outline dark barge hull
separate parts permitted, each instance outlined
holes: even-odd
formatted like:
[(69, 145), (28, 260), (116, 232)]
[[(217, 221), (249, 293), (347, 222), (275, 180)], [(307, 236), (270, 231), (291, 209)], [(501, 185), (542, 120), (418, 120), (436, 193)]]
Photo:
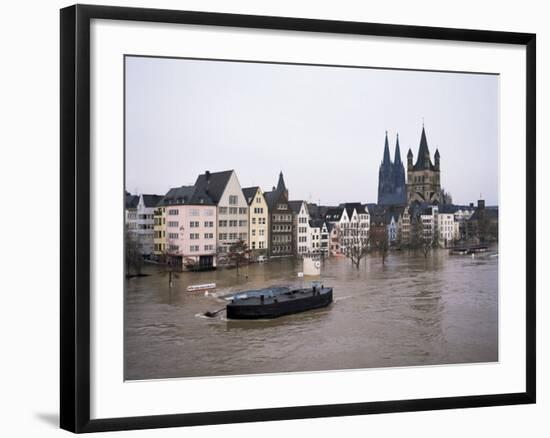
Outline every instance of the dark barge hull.
[(261, 303), (259, 299), (255, 299), (256, 303), (238, 302), (241, 300), (236, 300), (226, 306), (227, 319), (270, 319), (314, 309), (322, 308), (331, 304), (333, 300), (332, 288), (326, 288), (318, 293), (303, 292), (304, 296), (300, 296), (300, 291), (296, 291), (287, 298), (286, 294), (281, 296), (277, 297), (277, 301), (271, 300)]

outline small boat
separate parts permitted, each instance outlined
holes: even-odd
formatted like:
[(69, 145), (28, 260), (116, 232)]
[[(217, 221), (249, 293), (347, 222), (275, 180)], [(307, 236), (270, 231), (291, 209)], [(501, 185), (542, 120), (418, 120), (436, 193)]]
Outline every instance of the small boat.
[(263, 319), (276, 318), (282, 316), (319, 308), (325, 307), (331, 304), (333, 300), (333, 288), (329, 287), (325, 287), (321, 284), (314, 284), (309, 288), (274, 287), (258, 290), (245, 291), (234, 295), (231, 300), (226, 306), (227, 319)]
[(209, 283), (205, 284), (191, 285), (187, 287), (187, 291), (191, 292), (194, 291), (199, 291), (204, 290), (215, 289), (216, 287), (216, 283)]

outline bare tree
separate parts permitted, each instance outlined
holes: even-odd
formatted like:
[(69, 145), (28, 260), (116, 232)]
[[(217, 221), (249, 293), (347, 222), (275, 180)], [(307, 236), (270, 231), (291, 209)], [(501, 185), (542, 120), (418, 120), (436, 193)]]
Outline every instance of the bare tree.
[(380, 232), (372, 235), (371, 242), (370, 240), (372, 249), (378, 252), (382, 258), (382, 264), (384, 264), (388, 254), (389, 250), (389, 245), (387, 233)]
[(229, 263), (237, 268), (237, 276), (239, 276), (239, 269), (241, 265), (249, 263), (251, 250), (248, 247), (247, 243), (243, 240), (239, 240), (231, 245), (227, 254), (227, 259)]
[(345, 235), (344, 230), (338, 227), (338, 237), (341, 246), (344, 246), (343, 254), (348, 258), (356, 269), (359, 269), (361, 261), (370, 251), (368, 238), (361, 236), (359, 231), (351, 229), (346, 230), (350, 235)]
[(181, 257), (181, 253), (178, 249), (177, 251), (171, 240), (167, 240), (164, 251), (162, 253), (165, 262), (164, 265), (164, 270), (160, 273), (168, 278), (168, 284), (169, 288), (173, 288), (173, 280), (179, 278), (178, 274), (182, 271), (183, 259), (181, 264), (180, 261)]

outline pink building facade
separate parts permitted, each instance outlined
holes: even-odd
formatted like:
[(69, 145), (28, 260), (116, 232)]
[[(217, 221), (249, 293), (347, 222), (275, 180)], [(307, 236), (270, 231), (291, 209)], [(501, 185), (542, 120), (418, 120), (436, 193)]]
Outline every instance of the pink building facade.
[(184, 266), (203, 269), (216, 266), (216, 230), (217, 214), (215, 205), (166, 205), (166, 244), (167, 250), (171, 257), (178, 259)]

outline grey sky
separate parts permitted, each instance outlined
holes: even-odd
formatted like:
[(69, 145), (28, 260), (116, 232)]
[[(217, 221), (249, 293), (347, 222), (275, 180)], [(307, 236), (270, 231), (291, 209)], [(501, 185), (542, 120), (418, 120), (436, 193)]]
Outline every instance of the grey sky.
[(423, 117), (432, 160), (437, 146), (441, 153), (441, 185), (452, 194), (454, 203), (463, 204), (476, 201), (481, 194), (488, 204), (498, 204), (498, 116), (499, 76), (488, 75), (266, 64), (135, 57), (126, 57), (126, 187), (130, 192), (163, 194), (171, 187), (194, 183), (199, 172), (235, 169), (242, 187), (257, 185), (268, 191), (276, 184), (279, 171), (283, 171), (291, 199), (303, 199), (330, 205), (345, 202), (376, 202), (379, 165), (382, 159), (385, 131), (388, 130), (392, 160), (396, 133), (400, 134), (401, 160), (406, 164), (406, 155), (410, 146), (416, 159)]

